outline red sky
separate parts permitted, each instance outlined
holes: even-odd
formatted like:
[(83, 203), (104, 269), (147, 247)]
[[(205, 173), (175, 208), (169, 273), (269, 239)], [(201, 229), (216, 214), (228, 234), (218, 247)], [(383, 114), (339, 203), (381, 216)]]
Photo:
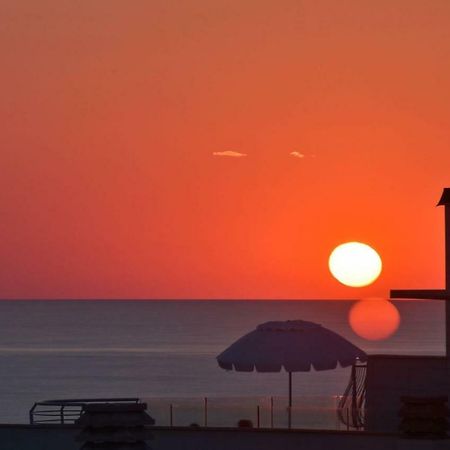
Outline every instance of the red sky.
[[(446, 0), (307, 0), (185, 0), (121, 1), (24, 0), (0, 3), (0, 88), (0, 298), (348, 298), (387, 295), (389, 288), (441, 288), (444, 282), (443, 209), (435, 207), (443, 187), (450, 186), (450, 2)], [(328, 272), (327, 257), (336, 244), (355, 239), (373, 245), (384, 259), (384, 273), (373, 286), (357, 290), (338, 285)], [(224, 151), (244, 153), (242, 158), (212, 155)], [(289, 155), (293, 150), (303, 154), (303, 159)]]

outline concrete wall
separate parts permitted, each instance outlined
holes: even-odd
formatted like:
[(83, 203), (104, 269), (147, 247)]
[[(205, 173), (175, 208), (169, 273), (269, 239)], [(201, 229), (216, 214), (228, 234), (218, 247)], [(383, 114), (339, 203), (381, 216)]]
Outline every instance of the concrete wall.
[[(359, 432), (318, 431), (296, 430), (247, 430), (216, 428), (199, 429), (185, 428), (169, 428), (155, 427), (153, 431), (156, 438), (150, 444), (154, 450), (294, 450), (302, 449), (317, 450), (339, 449), (352, 450), (442, 450), (450, 448), (450, 440), (415, 440), (403, 439), (393, 434), (374, 434)], [(69, 426), (33, 426), (5, 425), (0, 427), (0, 450), (79, 450), (81, 444), (74, 441), (79, 429)]]
[(430, 357), (383, 355), (371, 355), (368, 360), (367, 373), (366, 415), (366, 430), (378, 432), (396, 432), (400, 422), (399, 412), (401, 405), (400, 396), (413, 396), (424, 397), (450, 395), (450, 361), (443, 357)]

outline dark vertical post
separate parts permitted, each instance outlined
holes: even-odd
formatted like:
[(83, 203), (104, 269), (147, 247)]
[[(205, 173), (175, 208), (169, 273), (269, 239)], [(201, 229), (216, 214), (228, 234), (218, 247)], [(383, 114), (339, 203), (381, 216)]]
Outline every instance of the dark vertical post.
[(173, 427), (173, 406), (171, 403), (169, 408), (170, 412), (170, 427)]
[(449, 303), (450, 299), (449, 295), (450, 291), (450, 188), (444, 188), (443, 193), (439, 202), (437, 206), (444, 206), (445, 210), (445, 267), (446, 285), (444, 298), (445, 300), (445, 310), (446, 330), (445, 334), (446, 342), (446, 357), (450, 359), (450, 307)]
[(352, 367), (351, 375), (352, 379), (352, 397), (351, 404), (352, 412), (351, 410), (352, 420), (352, 427), (356, 427), (357, 429), (359, 411), (358, 408), (357, 389), (356, 368), (355, 364), (353, 364)]
[[(339, 406), (339, 400), (341, 396), (335, 395), (333, 396), (334, 400), (334, 409), (337, 413)], [(335, 428), (338, 430), (340, 429), (340, 425), (339, 414), (335, 414), (336, 422)]]
[[(445, 206), (445, 254), (446, 286), (446, 292), (450, 291), (450, 204), (446, 203)], [(446, 357), (450, 359), (450, 299), (446, 298), (445, 303), (446, 327)]]
[(257, 405), (257, 427), (259, 430), (260, 426), (260, 407), (261, 406)]
[(207, 427), (208, 425), (208, 400), (206, 396), (204, 399), (204, 426)]
[(450, 298), (450, 229), (450, 188), (444, 188), (440, 201), (438, 202), (438, 206), (444, 206), (445, 210), (445, 266), (446, 286), (443, 297), (445, 301), (445, 311), (446, 329), (445, 333), (446, 343), (446, 357), (450, 359), (450, 304), (449, 306)]
[(272, 396), (271, 399), (270, 414), (271, 428), (273, 428), (274, 424), (274, 401)]
[(291, 418), (292, 412), (292, 372), (289, 372), (289, 394), (288, 413), (288, 427), (290, 430), (292, 422), (292, 416)]

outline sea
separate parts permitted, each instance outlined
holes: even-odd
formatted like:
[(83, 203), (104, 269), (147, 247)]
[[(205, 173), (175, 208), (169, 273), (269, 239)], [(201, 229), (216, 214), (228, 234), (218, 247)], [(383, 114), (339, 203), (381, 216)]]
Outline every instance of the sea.
[[(236, 420), (237, 416), (224, 418), (223, 411), (239, 410), (239, 415), (255, 417), (255, 405), (267, 406), (270, 398), (278, 405), (286, 404), (287, 386), (287, 373), (243, 373), (221, 370), (216, 361), (216, 356), (242, 335), (251, 331), (259, 324), (271, 320), (307, 320), (322, 324), (345, 337), (370, 354), (444, 355), (445, 349), (444, 303), (439, 301), (398, 301), (394, 303), (401, 315), (401, 323), (395, 334), (385, 340), (371, 341), (356, 335), (349, 325), (348, 316), (354, 301), (296, 301), (266, 300), (262, 301), (120, 300), (29, 300), (0, 301), (0, 423), (29, 423), (29, 409), (38, 401), (53, 399), (83, 398), (138, 397), (147, 402), (151, 414), (164, 426), (170, 419), (178, 425), (202, 422), (205, 397), (209, 404), (210, 424)], [(330, 371), (294, 373), (293, 378), (293, 396), (298, 408), (324, 407), (334, 410), (336, 400), (344, 391), (350, 375), (350, 368), (338, 368)]]

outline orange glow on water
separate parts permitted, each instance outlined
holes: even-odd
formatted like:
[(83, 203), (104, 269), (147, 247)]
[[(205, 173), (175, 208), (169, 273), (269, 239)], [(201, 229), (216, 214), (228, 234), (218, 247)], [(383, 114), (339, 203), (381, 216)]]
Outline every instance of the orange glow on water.
[(382, 299), (369, 299), (360, 301), (354, 304), (349, 313), (349, 322), (352, 329), (356, 334), (368, 340), (385, 340), (396, 332), (400, 324), (400, 315), (397, 308), (389, 301)]

